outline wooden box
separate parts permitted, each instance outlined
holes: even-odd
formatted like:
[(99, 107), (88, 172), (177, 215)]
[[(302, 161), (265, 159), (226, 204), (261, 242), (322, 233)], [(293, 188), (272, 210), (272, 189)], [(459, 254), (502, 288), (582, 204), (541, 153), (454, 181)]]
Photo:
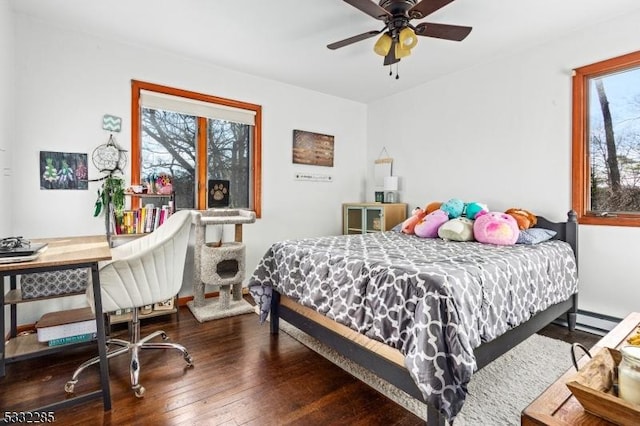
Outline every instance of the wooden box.
[(640, 406), (626, 401), (618, 397), (614, 389), (614, 383), (617, 387), (617, 369), (622, 357), (620, 351), (610, 348), (603, 348), (586, 364), (580, 370), (567, 385), (570, 390), (586, 411), (597, 416), (619, 425), (628, 426), (637, 425), (640, 418)]

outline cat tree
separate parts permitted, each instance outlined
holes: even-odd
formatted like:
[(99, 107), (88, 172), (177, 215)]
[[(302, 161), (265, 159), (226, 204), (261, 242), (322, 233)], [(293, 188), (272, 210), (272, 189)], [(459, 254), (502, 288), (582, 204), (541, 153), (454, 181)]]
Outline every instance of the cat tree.
[[(242, 242), (242, 224), (255, 223), (255, 212), (238, 209), (213, 209), (197, 211), (194, 217), (195, 230), (193, 300), (187, 304), (196, 319), (201, 322), (222, 317), (252, 312), (253, 307), (242, 299), (242, 285), (245, 275), (245, 246)], [(216, 226), (220, 228), (225, 225), (235, 225), (235, 237), (233, 242), (222, 242), (222, 235), (216, 237), (214, 241), (206, 242), (206, 230), (209, 225)], [(205, 285), (219, 286), (219, 296), (218, 300), (205, 298)]]

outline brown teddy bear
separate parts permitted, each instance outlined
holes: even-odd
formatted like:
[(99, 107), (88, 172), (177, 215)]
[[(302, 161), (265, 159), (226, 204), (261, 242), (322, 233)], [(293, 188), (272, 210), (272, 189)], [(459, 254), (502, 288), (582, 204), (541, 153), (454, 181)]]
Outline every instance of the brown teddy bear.
[(505, 213), (511, 215), (516, 221), (518, 225), (519, 230), (524, 230), (532, 227), (536, 225), (537, 221), (537, 216), (529, 211), (524, 209), (515, 208), (511, 208), (507, 210), (506, 209)]

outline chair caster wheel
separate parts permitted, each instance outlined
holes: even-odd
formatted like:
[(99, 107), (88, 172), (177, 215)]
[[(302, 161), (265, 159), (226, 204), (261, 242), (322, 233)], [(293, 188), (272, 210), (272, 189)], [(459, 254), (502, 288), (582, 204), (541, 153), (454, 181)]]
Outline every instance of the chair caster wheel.
[(165, 333), (161, 333), (161, 337), (163, 340), (167, 340), (168, 338), (167, 334)]
[(76, 381), (69, 381), (65, 384), (64, 388), (65, 392), (69, 394), (75, 393), (74, 392), (75, 383), (77, 383), (77, 381)]
[(189, 355), (185, 355), (184, 358), (187, 364), (187, 367), (192, 367), (193, 365), (193, 361), (191, 356)]
[(139, 386), (135, 389), (134, 390), (135, 396), (138, 398), (143, 398), (144, 394), (146, 390), (143, 386)]

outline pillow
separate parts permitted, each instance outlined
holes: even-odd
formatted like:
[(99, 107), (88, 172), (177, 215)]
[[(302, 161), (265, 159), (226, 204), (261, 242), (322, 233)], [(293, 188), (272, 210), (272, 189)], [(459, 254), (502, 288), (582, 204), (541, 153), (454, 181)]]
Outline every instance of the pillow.
[(450, 220), (442, 225), (438, 230), (438, 236), (444, 240), (459, 241), (474, 241), (473, 228), (473, 220), (463, 217), (458, 217)]
[(497, 212), (489, 212), (479, 217), (475, 220), (473, 229), (475, 238), (478, 242), (491, 244), (504, 245), (512, 245), (516, 243), (519, 233), (517, 222), (513, 217), (505, 213)]
[(521, 230), (518, 238), (515, 244), (522, 244), (531, 245), (540, 243), (548, 240), (552, 238), (556, 235), (556, 232), (552, 230), (541, 228), (528, 228), (530, 229)]
[(392, 232), (396, 232), (400, 233), (402, 232), (403, 222), (400, 223), (394, 226), (391, 230)]

